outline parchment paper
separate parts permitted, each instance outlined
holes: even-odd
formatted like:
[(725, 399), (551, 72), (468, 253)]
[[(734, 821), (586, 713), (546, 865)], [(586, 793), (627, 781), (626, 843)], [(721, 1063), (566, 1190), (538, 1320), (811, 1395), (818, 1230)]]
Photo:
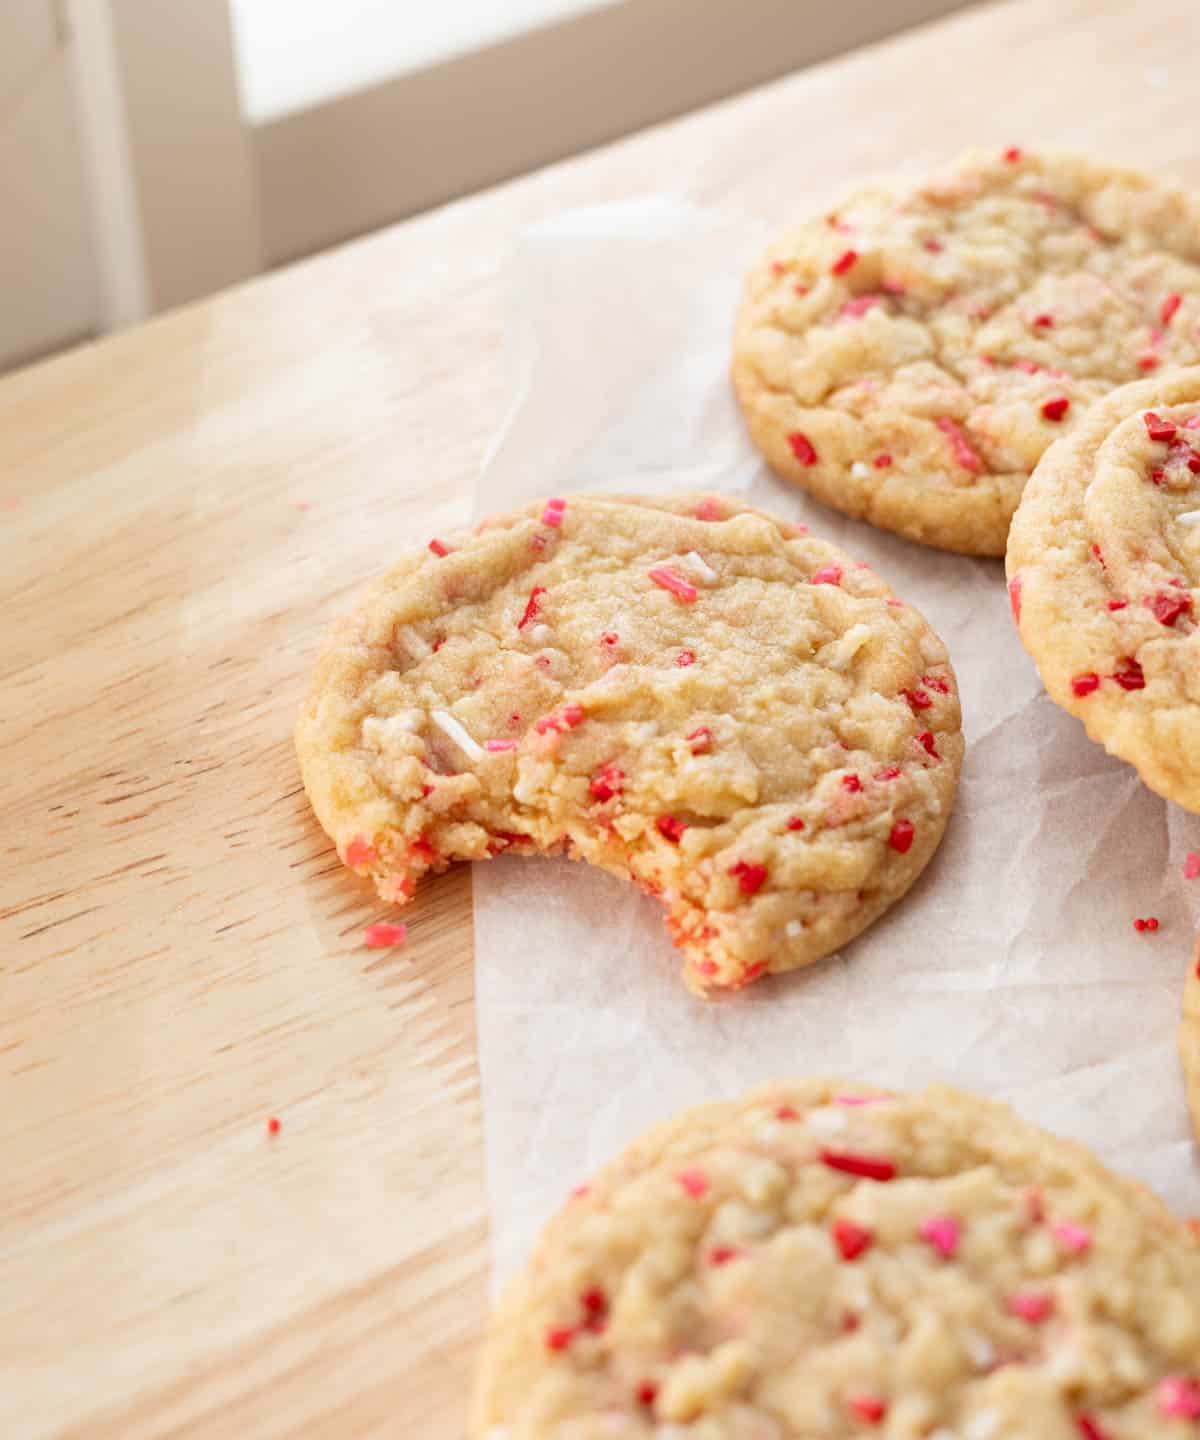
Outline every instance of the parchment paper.
[[(1175, 1046), (1183, 978), (1200, 912), (1200, 883), (1182, 879), (1184, 854), (1200, 847), (1200, 820), (1157, 798), (1046, 698), (1010, 620), (1001, 564), (927, 551), (829, 511), (768, 474), (745, 439), (727, 381), (730, 330), (743, 270), (764, 238), (753, 227), (665, 197), (564, 214), (521, 235), (511, 265), (513, 407), (477, 483), (479, 516), (540, 496), (585, 489), (636, 492), (699, 488), (736, 493), (812, 528), (871, 564), (930, 620), (948, 644), (961, 689), (968, 750), (955, 812), (937, 857), (912, 892), (842, 953), (806, 971), (763, 981), (731, 998), (701, 1002), (684, 991), (657, 904), (584, 864), (508, 857), (475, 867), (476, 1011), (483, 1087), (495, 1284), (524, 1261), (536, 1230), (568, 1191), (650, 1123), (688, 1104), (736, 1094), (761, 1079), (814, 1073), (906, 1087), (939, 1078), (1010, 1102), (1035, 1123), (1087, 1142), (1116, 1167), (1142, 1178), (1184, 1213), (1200, 1213), (1200, 1168), (1191, 1142)], [(1133, 917), (1155, 914), (1162, 926), (1152, 937), (1133, 932)]]

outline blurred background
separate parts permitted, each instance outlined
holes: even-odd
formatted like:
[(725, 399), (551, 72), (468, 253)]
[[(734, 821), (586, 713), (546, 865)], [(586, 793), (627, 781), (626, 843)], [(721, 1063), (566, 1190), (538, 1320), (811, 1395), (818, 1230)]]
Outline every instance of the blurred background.
[[(958, 7), (964, 0), (413, 0), (0, 0), (0, 371), (206, 295), (261, 272)], [(798, 156), (820, 137), (794, 136)]]

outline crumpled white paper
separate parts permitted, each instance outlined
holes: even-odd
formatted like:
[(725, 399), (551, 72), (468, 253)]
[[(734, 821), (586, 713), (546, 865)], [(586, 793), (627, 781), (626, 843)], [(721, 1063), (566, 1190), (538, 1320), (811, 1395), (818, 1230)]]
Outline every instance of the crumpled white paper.
[[(1200, 820), (1157, 798), (1047, 699), (1010, 620), (1001, 564), (928, 551), (827, 510), (768, 473), (746, 441), (727, 382), (730, 330), (743, 270), (763, 239), (755, 228), (663, 196), (564, 214), (522, 233), (511, 267), (513, 407), (478, 480), (475, 511), (480, 517), (544, 495), (587, 489), (629, 493), (702, 488), (733, 493), (812, 528), (872, 565), (929, 619), (948, 644), (960, 684), (968, 749), (956, 809), (937, 857), (910, 894), (842, 953), (806, 971), (763, 981), (734, 996), (703, 1002), (685, 992), (658, 905), (610, 876), (567, 861), (504, 858), (476, 867), (474, 878), (477, 1021), (483, 1087), (494, 1283), (524, 1261), (536, 1230), (576, 1184), (650, 1123), (694, 1102), (735, 1095), (759, 1080), (827, 1073), (899, 1088), (938, 1079), (1007, 1100), (1032, 1121), (1088, 1143), (1116, 1168), (1143, 1179), (1183, 1213), (1200, 1214), (1200, 1165), (1190, 1137), (1176, 1043), (1183, 979), (1200, 913), (1200, 883), (1182, 879), (1184, 854), (1200, 847)], [(1133, 917), (1155, 914), (1162, 926), (1153, 936), (1134, 933)]]

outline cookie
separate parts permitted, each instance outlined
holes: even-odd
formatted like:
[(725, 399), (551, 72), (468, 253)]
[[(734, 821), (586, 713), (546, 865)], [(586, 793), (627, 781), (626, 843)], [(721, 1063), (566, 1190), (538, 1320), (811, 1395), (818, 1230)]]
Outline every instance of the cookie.
[(476, 1391), (473, 1440), (839, 1440), (874, 1432), (900, 1440), (1186, 1440), (1200, 1415), (1200, 1244), (1148, 1191), (1107, 1171), (1088, 1151), (1027, 1125), (1006, 1107), (943, 1087), (895, 1097), (864, 1087), (809, 1081), (763, 1088), (738, 1101), (697, 1107), (651, 1132), (574, 1196), (546, 1228), (529, 1269), (510, 1286), (493, 1318)]
[(1197, 624), (1200, 595), (1200, 367), (1123, 388), (1094, 407), (1073, 434), (1048, 452), (1032, 478), (1013, 523), (1007, 557), (1010, 597), (1021, 636), (1052, 699), (1084, 721), (1088, 736), (1134, 766), (1149, 787), (1193, 812), (1200, 812), (1200, 634)]
[(1008, 526), (1028, 477), (1048, 446), (1079, 423), (1091, 404), (1121, 384), (1170, 367), (1200, 362), (1200, 198), (1154, 177), (1069, 155), (1011, 150), (971, 154), (922, 184), (862, 189), (825, 216), (801, 226), (777, 242), (749, 278), (736, 329), (732, 379), (753, 440), (775, 471), (839, 510), (934, 547), (980, 555), (1003, 555)]
[(662, 901), (691, 987), (730, 986), (812, 962), (852, 938), (906, 891), (934, 853), (950, 814), (963, 748), (955, 680), (943, 644), (916, 611), (896, 599), (873, 573), (804, 530), (714, 496), (635, 500), (582, 496), (539, 503), (466, 533), (435, 540), (381, 578), (327, 646), (296, 732), (300, 763), (311, 803), (346, 864), (372, 878), (384, 899), (404, 902), (424, 872), (505, 852), (564, 852), (634, 881)]
[(1198, 940), (1195, 953), (1186, 979), (1183, 1006), (1183, 1017), (1180, 1031), (1179, 1042), (1187, 1095), (1196, 1137), (1200, 1142), (1200, 940)]

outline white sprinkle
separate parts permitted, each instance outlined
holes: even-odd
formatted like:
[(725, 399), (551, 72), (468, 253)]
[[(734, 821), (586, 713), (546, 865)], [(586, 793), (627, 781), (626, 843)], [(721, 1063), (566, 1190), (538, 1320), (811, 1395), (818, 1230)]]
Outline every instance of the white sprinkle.
[(848, 1120), (844, 1111), (827, 1107), (821, 1107), (811, 1111), (807, 1118), (808, 1127), (820, 1135), (835, 1135), (845, 1131), (848, 1125)]
[(414, 734), (422, 728), (424, 717), (421, 711), (407, 708), (390, 717), (367, 716), (363, 721), (361, 730), (363, 743), (373, 748), (383, 748), (401, 734)]
[(473, 760), (482, 759), (485, 753), (483, 749), (456, 718), (445, 710), (435, 710), (430, 713), (434, 723)]
[(963, 1343), (976, 1367), (980, 1369), (987, 1369), (994, 1363), (996, 1356), (994, 1347), (986, 1337), (969, 1328), (964, 1328), (962, 1332)]
[(528, 633), (530, 639), (535, 644), (540, 646), (545, 644), (552, 637), (552, 632), (551, 627), (544, 623), (539, 623), (530, 627)]
[(719, 578), (716, 571), (695, 551), (690, 551), (683, 558), (684, 566), (694, 578), (709, 584), (716, 582)]
[(788, 921), (785, 926), (785, 933), (788, 938), (794, 939), (799, 937), (803, 932), (803, 926), (801, 921), (794, 919)]
[(851, 473), (854, 478), (859, 479), (865, 479), (870, 477), (870, 468), (864, 462), (856, 461), (851, 466)]
[(427, 657), (432, 653), (431, 646), (410, 626), (405, 625), (396, 627), (393, 638), (413, 659), (419, 660)]
[(1177, 517), (1180, 524), (1193, 525), (1200, 524), (1200, 510), (1195, 510), (1182, 513)]

